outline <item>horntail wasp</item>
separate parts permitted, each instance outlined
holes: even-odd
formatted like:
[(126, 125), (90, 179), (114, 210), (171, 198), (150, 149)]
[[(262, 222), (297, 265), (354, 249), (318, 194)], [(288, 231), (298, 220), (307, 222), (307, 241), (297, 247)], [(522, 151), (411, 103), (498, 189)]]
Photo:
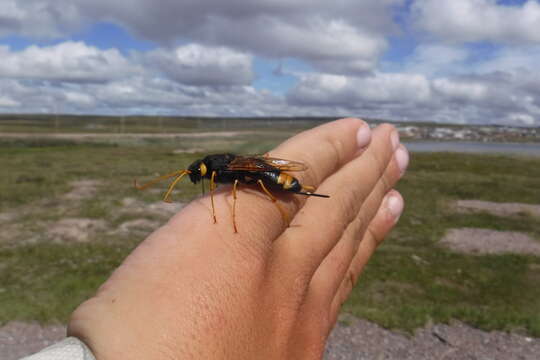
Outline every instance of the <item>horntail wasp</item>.
[(288, 224), (288, 216), (282, 207), (276, 202), (276, 198), (269, 190), (284, 191), (302, 195), (327, 198), (330, 196), (312, 193), (316, 189), (312, 186), (301, 185), (297, 179), (285, 172), (303, 171), (307, 170), (307, 165), (301, 162), (270, 157), (265, 155), (261, 156), (241, 156), (228, 153), (209, 155), (202, 159), (194, 161), (187, 169), (179, 170), (169, 174), (161, 176), (143, 185), (138, 185), (135, 179), (135, 188), (142, 190), (162, 180), (175, 177), (164, 196), (164, 201), (170, 202), (169, 198), (175, 186), (185, 175), (189, 175), (190, 180), (195, 184), (206, 179), (210, 179), (210, 189), (213, 221), (217, 222), (215, 211), (213, 195), (217, 183), (226, 184), (233, 184), (232, 190), (233, 200), (232, 217), (234, 232), (238, 232), (236, 224), (235, 213), (238, 183), (257, 184), (262, 190), (278, 208), (284, 221)]

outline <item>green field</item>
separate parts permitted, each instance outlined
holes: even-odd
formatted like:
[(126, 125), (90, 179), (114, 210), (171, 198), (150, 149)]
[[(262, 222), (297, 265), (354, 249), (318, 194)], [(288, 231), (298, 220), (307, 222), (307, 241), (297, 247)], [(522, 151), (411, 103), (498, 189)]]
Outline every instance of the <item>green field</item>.
[[(263, 132), (265, 141), (253, 142), (253, 137), (242, 133), (231, 137), (205, 136), (195, 138), (95, 139), (88, 141), (30, 138), (0, 139), (0, 227), (0, 323), (15, 319), (45, 322), (66, 321), (71, 311), (97, 287), (135, 246), (156, 226), (164, 222), (170, 214), (157, 208), (161, 194), (153, 191), (138, 192), (131, 187), (134, 178), (143, 178), (181, 168), (208, 152), (230, 151), (242, 153), (263, 153), (303, 127), (265, 130), (253, 127), (252, 131)], [(503, 218), (485, 213), (463, 214), (454, 212), (451, 205), (456, 199), (475, 199), (502, 202), (540, 203), (540, 158), (533, 158), (439, 153), (435, 154), (412, 154), (410, 169), (398, 187), (406, 201), (406, 209), (398, 226), (373, 258), (345, 307), (345, 311), (376, 322), (386, 327), (410, 330), (430, 322), (442, 322), (458, 319), (484, 329), (520, 330), (540, 337), (540, 257), (519, 255), (462, 255), (436, 245), (448, 228), (469, 227), (526, 232), (540, 242), (540, 219), (525, 213)], [(84, 219), (91, 224), (85, 241), (58, 241), (59, 232), (49, 231), (68, 219)], [(176, 200), (186, 202), (201, 190), (185, 181), (174, 195)], [(86, 184), (79, 194), (73, 188), (78, 181)], [(123, 224), (140, 224), (127, 231), (120, 231)]]

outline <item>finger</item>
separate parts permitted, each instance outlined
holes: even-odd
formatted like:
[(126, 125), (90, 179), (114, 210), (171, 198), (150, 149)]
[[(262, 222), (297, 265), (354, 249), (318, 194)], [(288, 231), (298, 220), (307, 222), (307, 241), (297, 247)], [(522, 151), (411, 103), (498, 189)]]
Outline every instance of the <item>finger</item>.
[(325, 308), (328, 308), (344, 278), (348, 273), (350, 266), (365, 232), (370, 225), (372, 231), (379, 231), (373, 228), (378, 225), (383, 226), (387, 224), (380, 221), (372, 221), (376, 214), (380, 216), (386, 215), (392, 219), (394, 215), (380, 210), (386, 206), (384, 200), (388, 201), (388, 194), (392, 187), (397, 183), (408, 163), (408, 157), (407, 152), (404, 146), (400, 145), (394, 154), (393, 160), (387, 168), (383, 176), (377, 183), (375, 187), (366, 200), (362, 205), (357, 217), (350, 223), (342, 237), (337, 244), (323, 261), (321, 265), (316, 271), (311, 281), (310, 288), (308, 296), (314, 296), (319, 301), (327, 302)]
[(404, 202), (402, 196), (396, 190), (391, 190), (383, 201), (382, 205), (374, 218), (369, 225), (360, 243), (358, 250), (355, 255), (340, 286), (333, 299), (330, 308), (330, 317), (335, 323), (341, 307), (348, 297), (356, 284), (361, 273), (376, 249), (382, 242), (398, 221), (402, 213), (404, 206)]
[(300, 161), (309, 166), (305, 172), (293, 173), (304, 184), (318, 187), (322, 181), (352, 159), (359, 150), (368, 146), (371, 139), (371, 132), (368, 125), (363, 120), (352, 118), (346, 118), (322, 125), (302, 133), (286, 141), (271, 152), (271, 156)]
[(350, 222), (354, 220), (361, 206), (383, 175), (393, 155), (399, 144), (399, 138), (396, 130), (392, 125), (384, 124), (376, 128), (372, 133), (372, 140), (370, 145), (363, 154), (347, 164), (321, 184), (318, 191), (330, 194), (330, 198), (322, 202), (318, 199), (309, 198), (302, 209), (293, 220), (292, 225), (275, 241), (274, 252), (279, 265), (290, 270), (296, 270), (310, 279), (323, 260), (341, 237)]

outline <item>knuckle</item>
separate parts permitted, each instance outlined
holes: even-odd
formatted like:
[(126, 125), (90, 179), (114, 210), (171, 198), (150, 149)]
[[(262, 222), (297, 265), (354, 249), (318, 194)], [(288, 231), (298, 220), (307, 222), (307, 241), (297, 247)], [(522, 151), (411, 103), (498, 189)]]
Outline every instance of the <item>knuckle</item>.
[(341, 196), (338, 202), (336, 202), (336, 206), (338, 207), (337, 211), (330, 212), (329, 215), (334, 217), (332, 223), (341, 230), (340, 233), (342, 233), (348, 225), (357, 215), (358, 209), (360, 205), (362, 200), (362, 196), (358, 192), (354, 191), (349, 194), (345, 194), (348, 196)]
[(369, 153), (371, 158), (375, 165), (377, 176), (380, 177), (383, 175), (386, 169), (389, 159), (385, 159), (381, 158), (379, 154), (374, 151), (370, 151)]
[(384, 123), (378, 126), (385, 131), (389, 132), (396, 131), (396, 127), (392, 124), (388, 123)]
[(392, 187), (392, 185), (390, 181), (388, 173), (384, 172), (386, 173), (383, 173), (380, 179), (381, 184), (380, 195), (383, 195), (387, 193)]
[(368, 241), (369, 241), (376, 247), (381, 244), (384, 238), (381, 236), (375, 231), (373, 229), (371, 226), (369, 226), (366, 231), (366, 236)]
[[(328, 135), (323, 138), (321, 145), (324, 150), (319, 152), (326, 157), (325, 162), (332, 165), (327, 168), (331, 173), (338, 169), (341, 163), (343, 163), (345, 154), (345, 145), (342, 139)], [(320, 164), (321, 159), (317, 160), (310, 158), (310, 167), (311, 171), (308, 171), (306, 175), (312, 184), (319, 185), (327, 175), (322, 172), (324, 168), (320, 166), (314, 166), (319, 162)]]
[(342, 256), (340, 256), (332, 254), (333, 255), (329, 255), (328, 260), (331, 265), (332, 268), (335, 273), (340, 274), (345, 273), (345, 272), (350, 265), (348, 261)]
[(355, 236), (359, 237), (360, 236), (361, 236), (363, 231), (367, 228), (370, 220), (370, 214), (369, 214), (363, 209), (361, 209), (357, 215), (356, 219), (355, 220), (355, 229), (354, 227), (355, 232)]

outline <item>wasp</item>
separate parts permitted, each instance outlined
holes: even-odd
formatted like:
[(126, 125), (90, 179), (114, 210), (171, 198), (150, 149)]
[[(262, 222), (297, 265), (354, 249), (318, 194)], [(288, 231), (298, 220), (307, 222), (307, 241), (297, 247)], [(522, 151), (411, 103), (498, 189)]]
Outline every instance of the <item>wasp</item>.
[(308, 168), (306, 164), (301, 162), (271, 157), (266, 155), (258, 156), (243, 156), (227, 153), (209, 155), (199, 160), (194, 161), (187, 169), (183, 169), (158, 177), (143, 185), (138, 185), (135, 179), (135, 186), (138, 190), (142, 190), (162, 180), (174, 178), (163, 198), (164, 202), (170, 202), (170, 196), (175, 186), (187, 174), (193, 184), (202, 183), (204, 194), (204, 179), (208, 179), (210, 183), (210, 190), (213, 222), (217, 222), (213, 197), (213, 193), (218, 184), (232, 184), (233, 205), (232, 210), (232, 218), (234, 233), (238, 233), (236, 222), (236, 204), (238, 184), (258, 185), (261, 189), (278, 208), (284, 221), (288, 224), (288, 216), (271, 191), (283, 191), (301, 195), (326, 198), (330, 196), (314, 193), (314, 186), (301, 185), (300, 181), (286, 172), (304, 171)]

